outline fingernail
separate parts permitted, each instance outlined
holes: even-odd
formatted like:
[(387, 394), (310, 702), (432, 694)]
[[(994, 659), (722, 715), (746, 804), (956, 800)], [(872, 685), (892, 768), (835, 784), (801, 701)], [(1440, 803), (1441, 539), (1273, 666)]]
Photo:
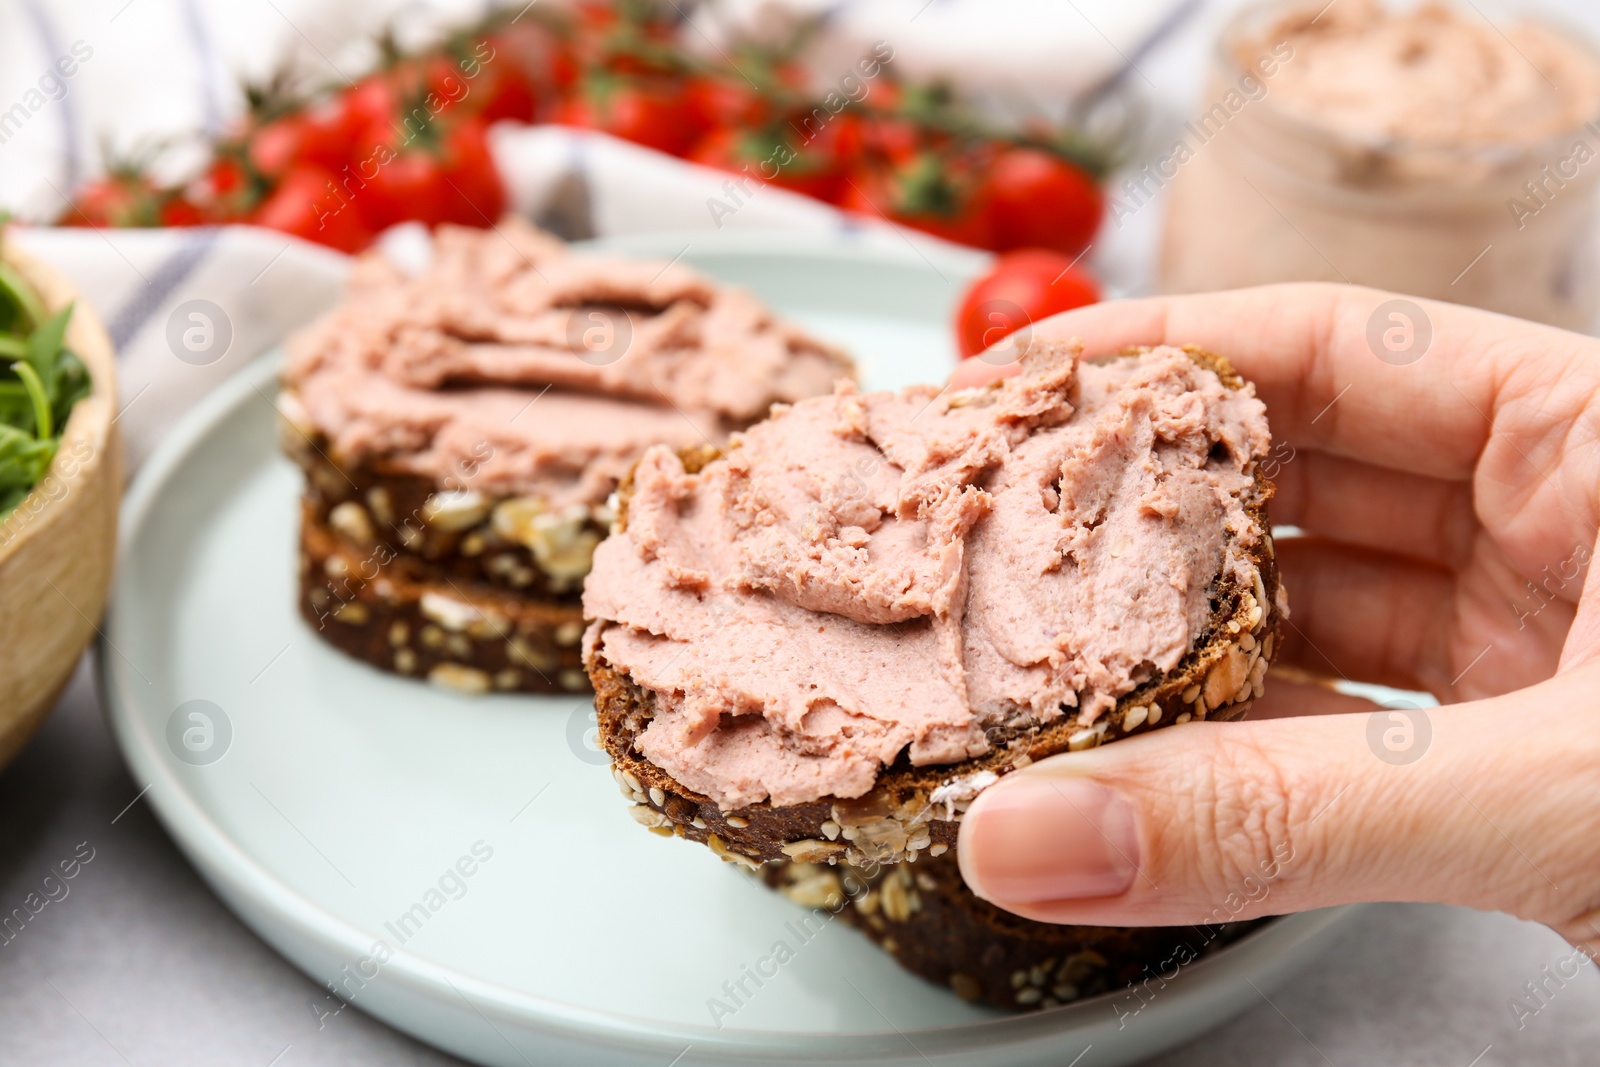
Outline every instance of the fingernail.
[(959, 855), (961, 870), (969, 886), (981, 897), (996, 902), (1024, 903), (1115, 896), (1129, 889), (1137, 870), (1140, 855), (1133, 807), (1118, 793), (1090, 779), (1035, 774), (1018, 776), (985, 792), (967, 814), (960, 834)]

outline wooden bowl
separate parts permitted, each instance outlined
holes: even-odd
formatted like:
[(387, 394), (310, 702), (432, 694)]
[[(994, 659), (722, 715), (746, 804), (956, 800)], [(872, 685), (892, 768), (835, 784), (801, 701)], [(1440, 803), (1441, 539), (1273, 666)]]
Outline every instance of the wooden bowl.
[(116, 414), (115, 366), (112, 345), (96, 314), (67, 280), (57, 272), (7, 244), (0, 247), (0, 256), (34, 288), (48, 312), (76, 304), (66, 335), (67, 344), (84, 362), (92, 381), (92, 392), (77, 403), (65, 425), (59, 450), (47, 475), (0, 525), (0, 768), (4, 768), (33, 734), (56, 701), (100, 622), (112, 574), (121, 483), (121, 452), (114, 425)]

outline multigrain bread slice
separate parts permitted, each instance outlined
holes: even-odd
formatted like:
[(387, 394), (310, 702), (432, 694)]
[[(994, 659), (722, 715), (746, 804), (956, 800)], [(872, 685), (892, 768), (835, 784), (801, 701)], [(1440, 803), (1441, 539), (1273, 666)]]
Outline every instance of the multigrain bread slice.
[[(340, 467), (327, 458), (331, 442), (313, 428), (290, 426), (282, 415), (281, 446), (306, 475), (302, 498), (307, 515), (357, 549), (370, 550), (381, 543), (389, 554), (407, 561), (414, 570), (429, 572), (435, 579), (482, 586), (541, 601), (579, 606), (582, 581), (595, 547), (608, 531), (610, 514), (605, 507), (557, 512), (526, 498), (459, 489), (443, 490), (431, 479), (392, 469), (373, 459)], [(285, 396), (279, 406), (292, 407)]]
[[(988, 753), (953, 764), (914, 766), (904, 753), (881, 772), (867, 794), (849, 800), (830, 797), (785, 806), (761, 802), (726, 810), (708, 795), (689, 788), (642, 755), (638, 741), (657, 712), (660, 694), (640, 686), (610, 663), (594, 638), (606, 620), (592, 626), (584, 660), (595, 690), (600, 739), (613, 760), (613, 773), (637, 821), (657, 833), (705, 843), (724, 860), (755, 868), (767, 862), (843, 863), (865, 866), (913, 862), (923, 854), (939, 858), (955, 844), (961, 815), (978, 793), (1004, 775), (1045, 757), (1199, 719), (1230, 720), (1242, 717), (1263, 690), (1263, 677), (1278, 647), (1287, 606), (1277, 570), (1265, 510), (1274, 488), (1259, 463), (1254, 465), (1252, 482), (1241, 503), (1261, 535), (1244, 551), (1250, 583), (1223, 573), (1211, 582), (1207, 623), (1180, 662), (1117, 699), (1114, 707), (1087, 723), (1077, 714), (1023, 730), (990, 732)], [(1223, 357), (1185, 346), (1189, 360), (1214, 373), (1226, 390), (1241, 391), (1246, 385)], [(685, 471), (694, 474), (724, 460), (716, 449), (701, 447), (679, 453)], [(632, 480), (621, 487), (614, 536), (627, 530)], [(1142, 355), (1153, 350), (1130, 349), (1125, 356)]]
[(441, 226), (419, 262), (403, 264), (375, 251), (356, 260), (343, 301), (290, 339), (278, 404), (283, 450), (305, 473), (301, 600), (303, 613), (334, 646), (375, 666), (465, 691), (584, 692), (589, 686), (578, 660), (582, 581), (613, 518), (607, 499), (631, 464), (651, 445), (719, 441), (764, 415), (772, 403), (826, 393), (836, 377), (855, 374), (848, 355), (775, 316), (749, 293), (715, 283), (684, 266), (577, 253), (522, 222), (509, 218), (490, 231)]
[(500, 691), (551, 694), (581, 692), (589, 688), (578, 651), (583, 628), (580, 605), (525, 597), (490, 585), (453, 578), (379, 544), (360, 545), (316, 517), (312, 503), (302, 502), (299, 610), (307, 623), (326, 641), (348, 655), (397, 674), (424, 679), (445, 688), (472, 694)]
[(1111, 1001), (1118, 1016), (1133, 1014), (1183, 967), (1232, 942), (1261, 924), (1226, 922), (1179, 927), (1115, 928), (1049, 924), (1021, 918), (978, 898), (963, 882), (953, 853), (917, 863), (869, 867), (786, 862), (764, 865), (760, 875), (764, 882), (801, 907), (835, 915), (860, 930), (909, 971), (966, 999), (1017, 1011), (1045, 1009), (1118, 990), (1130, 990), (1123, 1003)]

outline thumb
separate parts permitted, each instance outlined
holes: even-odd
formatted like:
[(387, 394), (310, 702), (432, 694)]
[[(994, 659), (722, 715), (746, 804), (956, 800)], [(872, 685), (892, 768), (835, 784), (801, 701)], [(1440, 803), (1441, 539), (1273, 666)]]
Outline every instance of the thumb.
[(1025, 917), (1048, 922), (1110, 926), (1179, 925), (1230, 921), (1360, 901), (1436, 901), (1509, 912), (1553, 925), (1571, 939), (1600, 947), (1600, 837), (1592, 833), (1600, 814), (1600, 719), (1593, 706), (1600, 683), (1600, 663), (1506, 697), (1433, 709), (1176, 726), (1091, 750), (1052, 757), (1010, 775), (978, 796), (964, 818), (958, 843), (961, 872), (977, 895)]
[[(1600, 657), (1600, 576), (1600, 567), (1590, 567), (1579, 600), (1576, 612), (1563, 647), (1559, 667), (1560, 671), (1571, 670)], [(1590, 559), (1600, 554), (1600, 536), (1597, 536), (1596, 545)]]

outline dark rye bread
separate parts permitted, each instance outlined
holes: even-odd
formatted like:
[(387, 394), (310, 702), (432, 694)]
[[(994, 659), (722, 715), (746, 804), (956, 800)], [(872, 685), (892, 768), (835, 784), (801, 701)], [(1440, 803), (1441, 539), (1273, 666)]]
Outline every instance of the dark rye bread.
[(469, 693), (500, 691), (553, 694), (588, 691), (589, 683), (581, 663), (581, 582), (610, 513), (586, 511), (570, 521), (540, 524), (525, 500), (456, 492), (418, 475), (388, 469), (380, 463), (337, 464), (329, 457), (327, 440), (295, 416), (297, 403), (280, 398), (280, 442), (303, 473), (299, 610), (318, 635), (343, 652), (379, 668)]
[[(1221, 575), (1212, 588), (1210, 621), (1194, 648), (1177, 666), (1128, 694), (1089, 727), (1073, 717), (1010, 735), (993, 734), (991, 752), (958, 764), (912, 766), (905, 755), (883, 770), (867, 795), (849, 800), (830, 798), (779, 808), (764, 802), (724, 813), (712, 799), (684, 786), (642, 756), (635, 744), (655, 713), (655, 696), (612, 667), (597, 648), (585, 663), (594, 689), (600, 738), (613, 762), (613, 774), (624, 795), (634, 802), (633, 817), (654, 832), (704, 843), (723, 859), (755, 868), (766, 862), (850, 863), (859, 866), (913, 862), (922, 854), (938, 858), (955, 845), (961, 815), (976, 794), (1002, 776), (1043, 758), (1198, 719), (1231, 720), (1242, 717), (1262, 690), (1262, 678), (1279, 645), (1285, 606), (1270, 536), (1264, 536), (1249, 554), (1258, 574), (1248, 589)], [(1215, 372), (1227, 388), (1239, 389), (1245, 384), (1224, 358), (1185, 345), (1191, 360)], [(1265, 508), (1275, 489), (1258, 466), (1247, 510), (1264, 532), (1269, 529)], [(687, 470), (694, 474), (719, 457), (717, 450), (704, 446), (680, 453)], [(625, 481), (618, 494), (617, 532), (625, 530), (631, 481)]]
[(386, 543), (361, 546), (320, 521), (310, 500), (302, 502), (299, 609), (307, 622), (325, 640), (343, 652), (375, 666), (465, 692), (510, 691), (532, 693), (580, 693), (588, 688), (579, 649), (583, 627), (580, 607), (576, 603), (548, 602), (482, 583), (441, 575), (422, 561), (395, 553)]
[[(286, 424), (281, 435), (283, 449), (305, 473), (304, 501), (307, 515), (365, 550), (381, 543), (414, 569), (424, 569), (433, 579), (480, 583), (539, 600), (578, 605), (591, 548), (606, 536), (608, 512), (565, 525), (553, 532), (528, 530), (528, 524), (496, 521), (496, 511), (511, 498), (456, 493), (451, 508), (436, 508), (437, 501), (453, 499), (431, 479), (386, 468), (381, 462), (335, 463), (329, 458), (329, 444), (320, 433)], [(545, 538), (543, 561), (530, 545), (536, 536)], [(550, 566), (552, 556), (565, 565)]]
[(1021, 918), (978, 898), (963, 882), (953, 853), (917, 863), (866, 867), (788, 862), (769, 864), (760, 870), (763, 881), (802, 907), (833, 913), (860, 930), (908, 970), (967, 999), (1014, 1011), (1044, 1009), (1113, 991), (1125, 992), (1110, 1004), (1118, 1016), (1133, 1014), (1184, 966), (1237, 939), (1260, 923), (1224, 923), (1178, 927), (1114, 928), (1049, 924)]

